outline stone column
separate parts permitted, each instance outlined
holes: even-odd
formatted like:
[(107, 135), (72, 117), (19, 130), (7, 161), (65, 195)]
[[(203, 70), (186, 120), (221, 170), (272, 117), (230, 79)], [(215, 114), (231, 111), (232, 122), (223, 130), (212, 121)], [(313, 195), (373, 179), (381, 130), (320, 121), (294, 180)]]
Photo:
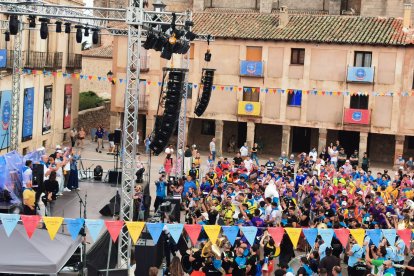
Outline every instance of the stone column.
[(286, 152), (287, 155), (291, 154), (290, 153), (290, 143), (291, 131), (291, 127), (286, 125), (283, 125), (282, 128), (282, 137), (281, 148), (281, 152)]
[(255, 123), (253, 122), (247, 122), (247, 132), (246, 139), (247, 145), (249, 149), (250, 150), (253, 146), (255, 135)]
[(215, 126), (216, 150), (216, 154), (219, 158), (222, 155), (223, 151), (223, 138), (224, 128), (224, 124), (223, 120), (215, 120)]
[(364, 152), (368, 152), (368, 133), (364, 132), (360, 132), (359, 152), (359, 160), (361, 163), (364, 153)]
[(319, 131), (318, 146), (317, 151), (320, 153), (322, 150), (322, 148), (326, 148), (327, 136), (327, 129), (319, 129)]
[(394, 169), (397, 170), (399, 166), (396, 162), (397, 157), (401, 154), (402, 156), (403, 152), (405, 139), (405, 136), (403, 135), (396, 135), (395, 138), (395, 154), (393, 162), (394, 162)]

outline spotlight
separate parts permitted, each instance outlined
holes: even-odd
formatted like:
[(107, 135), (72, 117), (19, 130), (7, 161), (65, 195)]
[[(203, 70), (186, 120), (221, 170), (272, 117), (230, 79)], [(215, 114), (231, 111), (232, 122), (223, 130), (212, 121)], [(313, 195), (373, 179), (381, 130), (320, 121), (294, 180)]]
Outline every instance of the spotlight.
[(155, 45), (155, 44), (157, 41), (157, 37), (151, 32), (150, 32), (147, 37), (146, 41), (143, 43), (142, 47), (147, 50), (148, 50), (152, 49)]
[(181, 49), (180, 54), (185, 54), (189, 51), (190, 47), (190, 43), (186, 41), (185, 40), (182, 44), (182, 45)]
[(83, 26), (79, 25), (77, 25), (75, 26), (76, 30), (76, 42), (78, 43), (82, 43), (83, 36), (82, 35), (82, 30)]
[(83, 28), (85, 29), (84, 34), (85, 37), (89, 37), (89, 28), (87, 27)]
[(157, 51), (162, 51), (163, 48), (165, 44), (169, 44), (166, 42), (168, 42), (166, 37), (164, 35), (160, 34), (157, 39), (157, 41), (156, 41), (154, 46), (153, 49)]
[(206, 51), (204, 60), (207, 62), (210, 62), (211, 60), (212, 54), (211, 56), (210, 49), (206, 49), (208, 50)]
[(191, 21), (187, 20), (186, 22), (185, 20), (185, 27), (188, 31), (189, 28), (194, 26), (194, 23)]
[(18, 33), (19, 27), (19, 21), (17, 16), (15, 15), (10, 15), (9, 28), (10, 34), (12, 35), (16, 35)]
[(36, 17), (32, 15), (31, 14), (28, 18), (29, 22), (29, 28), (35, 28), (36, 26)]
[(95, 29), (97, 28), (91, 30), (93, 31), (92, 35), (92, 43), (94, 44), (98, 44), (99, 42), (99, 29)]
[(191, 41), (195, 40), (197, 37), (198, 36), (194, 33), (190, 31), (189, 31), (185, 34), (185, 38)]
[(41, 39), (47, 39), (48, 35), (48, 24), (50, 21), (49, 19), (45, 18), (40, 18), (39, 20), (41, 23), (40, 31), (40, 35)]
[(71, 23), (64, 23), (65, 27), (65, 32), (66, 34), (70, 34), (71, 30)]
[(62, 22), (61, 21), (57, 21), (55, 22), (56, 26), (56, 33), (61, 33), (62, 31)]
[(6, 31), (5, 34), (5, 41), (8, 42), (10, 41), (10, 32)]
[(171, 43), (166, 43), (163, 48), (162, 50), (161, 57), (162, 58), (169, 60), (171, 59), (173, 52), (173, 45), (169, 44)]
[(175, 33), (174, 33), (168, 38), (168, 42), (172, 45), (174, 45), (177, 41), (177, 39)]
[(181, 30), (174, 29), (173, 34), (174, 34), (176, 39), (180, 39), (183, 35), (184, 37), (185, 32)]

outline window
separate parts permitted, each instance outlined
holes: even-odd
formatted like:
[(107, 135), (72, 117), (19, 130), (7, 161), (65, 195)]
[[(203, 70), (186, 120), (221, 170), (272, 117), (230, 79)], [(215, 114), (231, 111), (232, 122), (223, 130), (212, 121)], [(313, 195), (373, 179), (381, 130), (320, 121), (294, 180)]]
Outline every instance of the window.
[(215, 134), (215, 121), (213, 120), (202, 120), (201, 130), (201, 134), (204, 135), (210, 135), (214, 136)]
[(190, 46), (189, 54), (190, 54), (189, 58), (192, 59), (194, 59), (194, 47), (195, 47), (194, 43), (191, 43)]
[(352, 95), (350, 101), (350, 108), (355, 109), (368, 109), (368, 102), (369, 98), (370, 97), (361, 95), (362, 96), (356, 95)]
[(371, 67), (372, 57), (372, 52), (368, 52), (356, 51), (355, 53), (354, 62), (354, 66), (357, 67)]
[(287, 105), (289, 106), (293, 106), (300, 107), (301, 105), (302, 93), (288, 93), (288, 98)]
[(260, 88), (258, 87), (244, 87), (243, 90), (243, 101), (246, 101), (259, 102), (260, 94)]
[(291, 60), (290, 64), (293, 65), (303, 65), (304, 63), (305, 53), (305, 49), (301, 48), (292, 48), (291, 51)]
[(246, 60), (249, 61), (262, 61), (262, 47), (251, 46), (247, 46), (246, 51)]

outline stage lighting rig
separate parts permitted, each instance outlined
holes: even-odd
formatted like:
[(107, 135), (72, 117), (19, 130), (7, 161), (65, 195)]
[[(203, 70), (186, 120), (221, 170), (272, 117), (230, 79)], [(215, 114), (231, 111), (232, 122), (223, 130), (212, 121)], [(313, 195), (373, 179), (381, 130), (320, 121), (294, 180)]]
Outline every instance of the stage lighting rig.
[(84, 35), (85, 37), (89, 37), (89, 28), (88, 27), (84, 27)]
[(92, 43), (96, 45), (97, 44), (99, 43), (99, 29), (95, 28), (93, 29), (92, 30)]
[(62, 31), (62, 22), (61, 21), (57, 21), (55, 22), (56, 26), (56, 31), (55, 29), (56, 33), (61, 33)]
[(83, 26), (79, 25), (77, 25), (75, 26), (76, 30), (76, 42), (78, 43), (82, 43), (83, 36), (82, 33)]
[(10, 41), (10, 32), (6, 31), (5, 34), (5, 41), (8, 42)]
[(20, 23), (17, 16), (15, 15), (10, 15), (9, 26), (9, 30), (11, 35), (16, 35), (18, 33), (19, 29), (19, 23)]
[(71, 23), (66, 22), (65, 24), (64, 22), (65, 28), (65, 32), (66, 34), (70, 34), (71, 30)]
[(40, 31), (40, 35), (41, 39), (47, 39), (48, 37), (48, 24), (50, 21), (49, 19), (45, 18), (40, 18), (39, 20), (41, 23)]
[(35, 28), (36, 26), (36, 17), (32, 15), (31, 14), (28, 18), (29, 22), (29, 28)]
[(157, 37), (153, 32), (149, 32), (145, 42), (143, 43), (142, 47), (147, 50), (153, 49), (157, 41)]

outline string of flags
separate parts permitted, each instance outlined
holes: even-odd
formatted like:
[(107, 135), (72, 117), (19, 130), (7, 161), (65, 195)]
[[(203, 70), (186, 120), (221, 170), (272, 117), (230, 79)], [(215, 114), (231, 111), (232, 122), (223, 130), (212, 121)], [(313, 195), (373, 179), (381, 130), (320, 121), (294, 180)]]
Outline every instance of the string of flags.
[[(223, 92), (240, 92), (253, 93), (292, 94), (302, 94), (324, 96), (392, 96), (414, 96), (414, 92), (410, 91), (411, 92), (378, 92), (374, 91), (370, 92), (362, 91), (339, 91), (319, 90), (313, 89), (309, 90), (299, 89), (284, 89), (278, 88), (256, 87), (244, 87), (232, 85), (219, 85), (217, 84), (212, 86), (212, 91)], [(101, 76), (76, 73), (67, 73), (56, 71), (22, 69), (21, 73), (29, 75), (39, 75), (59, 77), (93, 81), (105, 81), (114, 83), (119, 82), (120, 84), (128, 82), (126, 79), (106, 76)], [(161, 86), (163, 82), (159, 82), (147, 80), (140, 80), (141, 83), (145, 83), (146, 86)], [(193, 90), (194, 89), (202, 88), (202, 85), (194, 84), (189, 84)]]
[[(233, 246), (237, 238), (243, 235), (250, 245), (254, 244), (258, 232), (258, 228), (254, 226), (231, 226), (188, 224), (172, 223), (174, 224), (154, 223), (149, 223), (137, 221), (130, 221), (74, 218), (52, 217), (41, 217), (37, 215), (30, 216), (15, 214), (0, 214), (1, 221), (7, 236), (10, 237), (19, 221), (21, 221), (29, 238), (32, 237), (41, 222), (44, 223), (51, 239), (53, 241), (59, 229), (64, 222), (73, 240), (75, 240), (84, 226), (86, 226), (93, 241), (96, 241), (105, 226), (114, 242), (117, 240), (121, 230), (126, 226), (128, 232), (135, 245), (145, 227), (151, 236), (155, 244), (157, 243), (165, 226), (176, 243), (177, 243), (185, 230), (193, 245), (195, 246), (203, 230), (212, 243), (215, 243), (221, 234), (226, 237)], [(295, 249), (302, 233), (309, 245), (313, 248), (318, 234), (326, 244), (331, 244), (334, 235), (345, 248), (351, 235), (359, 245), (362, 247), (367, 238), (378, 247), (383, 237), (386, 238), (391, 245), (395, 244), (397, 236), (409, 247), (414, 230), (408, 229), (397, 230), (393, 229), (346, 229), (348, 228), (334, 229), (300, 228), (284, 227), (268, 227), (267, 230), (275, 242), (276, 246), (279, 247), (286, 232)]]

